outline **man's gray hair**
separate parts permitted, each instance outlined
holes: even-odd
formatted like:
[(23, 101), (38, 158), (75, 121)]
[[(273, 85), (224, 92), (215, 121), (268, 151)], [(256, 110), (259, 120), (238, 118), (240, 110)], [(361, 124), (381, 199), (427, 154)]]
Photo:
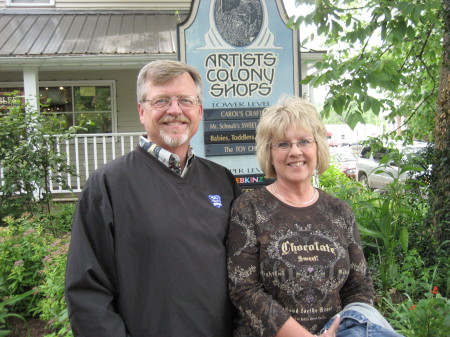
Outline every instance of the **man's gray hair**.
[(162, 85), (175, 78), (182, 75), (187, 72), (192, 78), (196, 86), (199, 102), (202, 103), (202, 80), (199, 72), (195, 67), (181, 62), (169, 60), (158, 60), (149, 63), (140, 70), (137, 80), (137, 101), (142, 102), (149, 98), (146, 97), (146, 85), (149, 81), (156, 85)]

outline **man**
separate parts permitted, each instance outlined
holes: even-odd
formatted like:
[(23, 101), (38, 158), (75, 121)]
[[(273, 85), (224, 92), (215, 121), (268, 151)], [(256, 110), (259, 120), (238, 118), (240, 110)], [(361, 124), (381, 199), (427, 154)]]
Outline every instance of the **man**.
[(66, 299), (74, 336), (112, 337), (183, 336), (232, 336), (232, 306), (229, 301), (227, 290), (225, 241), (231, 203), (239, 193), (232, 174), (222, 166), (195, 156), (188, 143), (197, 131), (202, 117), (202, 92), (200, 75), (194, 67), (175, 61), (154, 61), (143, 67), (138, 75), (137, 94), (140, 121), (147, 131), (135, 150), (105, 165), (92, 174), (88, 180), (79, 199), (73, 222), (71, 246), (69, 251), (66, 274)]

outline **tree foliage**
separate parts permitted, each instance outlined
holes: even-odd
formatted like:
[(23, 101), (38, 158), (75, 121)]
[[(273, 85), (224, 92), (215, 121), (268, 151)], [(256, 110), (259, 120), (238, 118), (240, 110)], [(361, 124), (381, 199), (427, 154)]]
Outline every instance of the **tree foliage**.
[(304, 15), (290, 17), (290, 23), (298, 28), (302, 22), (307, 25), (314, 24), (318, 30), (301, 42), (305, 46), (318, 35), (325, 37), (325, 47), (327, 52), (323, 60), (315, 65), (318, 71), (304, 79), (303, 83), (315, 86), (323, 85), (330, 89), (324, 104), (323, 112), (327, 117), (333, 111), (345, 118), (350, 127), (354, 128), (358, 122), (364, 123), (364, 113), (370, 111), (376, 115), (383, 114), (388, 120), (395, 121), (399, 116), (407, 126), (402, 133), (410, 139), (418, 139), (433, 140), (434, 119), (439, 85), (439, 72), (441, 64), (443, 25), (441, 18), (441, 0), (297, 0), (297, 4), (311, 4), (312, 11)]

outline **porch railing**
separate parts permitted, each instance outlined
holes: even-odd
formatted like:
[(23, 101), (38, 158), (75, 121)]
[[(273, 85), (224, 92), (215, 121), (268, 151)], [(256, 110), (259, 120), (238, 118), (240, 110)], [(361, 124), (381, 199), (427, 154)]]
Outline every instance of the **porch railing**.
[(57, 151), (66, 155), (68, 164), (72, 165), (75, 169), (77, 175), (73, 175), (66, 173), (59, 176), (66, 182), (70, 189), (64, 189), (61, 185), (51, 182), (51, 192), (54, 194), (66, 194), (77, 193), (81, 192), (85, 182), (92, 172), (101, 166), (133, 150), (139, 142), (139, 138), (144, 132), (132, 132), (134, 133), (98, 134), (80, 134), (69, 140), (60, 141)]

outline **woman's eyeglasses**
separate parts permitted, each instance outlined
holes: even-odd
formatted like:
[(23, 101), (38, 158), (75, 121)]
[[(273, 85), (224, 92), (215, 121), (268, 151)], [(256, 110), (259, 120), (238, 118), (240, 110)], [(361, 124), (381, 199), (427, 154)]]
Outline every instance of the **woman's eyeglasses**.
[(298, 141), (293, 143), (287, 142), (280, 142), (272, 144), (271, 145), (272, 148), (283, 151), (289, 151), (292, 147), (294, 144), (299, 148), (308, 148), (312, 147), (315, 142), (316, 144), (316, 140), (312, 139), (302, 139)]

